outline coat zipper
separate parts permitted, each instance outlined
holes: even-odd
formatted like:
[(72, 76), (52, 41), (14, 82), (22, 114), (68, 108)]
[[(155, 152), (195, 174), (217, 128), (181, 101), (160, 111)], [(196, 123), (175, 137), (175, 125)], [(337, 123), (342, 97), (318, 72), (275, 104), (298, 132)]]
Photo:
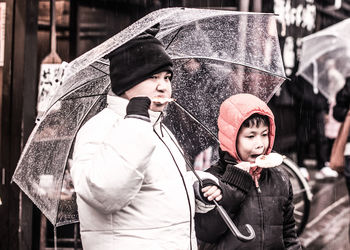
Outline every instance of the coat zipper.
[[(175, 159), (175, 158), (167, 144), (166, 144), (156, 131), (154, 127), (153, 129), (154, 133), (157, 135), (160, 140), (165, 146), (168, 150), (176, 166), (182, 180), (183, 184), (186, 194), (189, 207), (190, 221), (190, 229), (189, 233), (190, 237), (190, 250), (192, 250), (192, 210), (189, 193), (187, 189), (186, 182), (184, 177)], [(168, 134), (168, 135), (172, 141), (178, 149), (183, 156), (184, 156), (171, 136)], [(162, 127), (162, 123), (160, 123), (160, 126)], [(162, 137), (164, 137), (163, 133), (162, 133)], [(162, 131), (162, 128), (159, 129)], [(167, 133), (169, 133), (166, 130), (165, 130)]]
[(261, 247), (260, 249), (264, 249), (264, 236), (265, 238), (264, 233), (265, 229), (264, 228), (265, 224), (264, 226), (264, 213), (262, 204), (261, 195), (260, 187), (256, 187), (257, 194), (259, 206), (259, 209), (261, 213), (261, 217), (260, 215), (261, 220), (262, 236), (260, 243)]

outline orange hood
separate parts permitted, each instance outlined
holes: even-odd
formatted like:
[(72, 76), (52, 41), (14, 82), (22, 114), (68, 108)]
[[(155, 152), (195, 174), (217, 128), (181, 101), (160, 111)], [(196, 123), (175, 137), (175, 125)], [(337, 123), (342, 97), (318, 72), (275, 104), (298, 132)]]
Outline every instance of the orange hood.
[(267, 104), (255, 96), (250, 94), (237, 94), (230, 97), (223, 102), (220, 107), (220, 111), (218, 119), (218, 126), (219, 132), (218, 136), (220, 143), (220, 147), (223, 151), (227, 151), (230, 155), (236, 159), (236, 160), (241, 161), (236, 148), (236, 143), (238, 132), (243, 122), (250, 116), (255, 113), (268, 116), (270, 121), (269, 136), (269, 146), (266, 153), (269, 154), (273, 147), (275, 136), (275, 127), (274, 116)]

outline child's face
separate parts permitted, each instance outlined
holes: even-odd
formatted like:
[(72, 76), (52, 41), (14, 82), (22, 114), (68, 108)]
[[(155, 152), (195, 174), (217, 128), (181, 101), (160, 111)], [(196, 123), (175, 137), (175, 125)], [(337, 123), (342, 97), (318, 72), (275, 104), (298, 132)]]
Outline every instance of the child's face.
[(255, 159), (260, 155), (265, 154), (269, 145), (269, 127), (261, 123), (259, 127), (255, 125), (251, 127), (241, 127), (237, 137), (237, 151), (242, 161), (255, 162)]
[[(166, 98), (170, 98), (172, 93), (172, 89), (170, 79), (172, 75), (166, 71), (155, 74), (149, 78), (130, 89), (125, 92), (125, 97), (130, 100), (132, 97), (141, 96), (146, 96), (151, 99), (155, 97)], [(150, 109), (153, 111), (163, 111), (166, 105), (166, 104), (153, 103), (152, 101)]]

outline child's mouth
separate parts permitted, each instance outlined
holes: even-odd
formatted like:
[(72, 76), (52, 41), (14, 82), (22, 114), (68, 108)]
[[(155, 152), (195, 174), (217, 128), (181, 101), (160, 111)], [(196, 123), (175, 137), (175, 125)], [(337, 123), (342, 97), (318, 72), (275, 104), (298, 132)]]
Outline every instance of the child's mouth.
[(252, 153), (251, 158), (255, 159), (262, 154), (253, 154)]

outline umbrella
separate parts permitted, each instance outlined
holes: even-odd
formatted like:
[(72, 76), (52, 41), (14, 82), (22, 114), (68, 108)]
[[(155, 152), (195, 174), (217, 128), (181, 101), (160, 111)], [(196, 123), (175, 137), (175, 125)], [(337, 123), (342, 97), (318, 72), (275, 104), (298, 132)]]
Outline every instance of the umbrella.
[[(174, 61), (174, 94), (178, 101), (176, 107), (183, 105), (186, 112), (174, 117), (170, 106), (166, 116), (167, 121), (184, 119), (186, 122), (192, 114), (209, 128), (210, 133), (216, 133), (213, 118), (217, 116), (218, 107), (222, 100), (233, 93), (246, 92), (255, 94), (267, 102), (285, 79), (274, 14), (247, 13), (202, 9), (169, 8), (159, 10), (151, 13), (103, 43), (74, 60), (65, 67), (62, 84), (57, 90), (57, 94), (48, 102), (47, 111), (40, 117), (24, 148), (12, 179), (36, 205), (55, 227), (79, 221), (78, 217), (74, 189), (69, 174), (69, 161), (75, 136), (80, 127), (92, 116), (105, 107), (106, 95), (110, 88), (108, 61), (104, 56), (142, 32), (157, 24), (161, 25), (157, 36), (164, 44), (167, 51)], [(191, 79), (197, 81), (191, 90), (190, 84)], [(179, 129), (175, 134), (181, 140), (182, 135)], [(187, 148), (189, 152), (196, 152), (191, 148)], [(180, 116), (186, 113), (186, 117)], [(185, 122), (181, 125), (189, 125)]]
[(298, 70), (297, 75), (301, 75), (309, 82), (313, 85), (315, 94), (319, 91), (327, 98), (331, 101), (333, 101), (337, 92), (344, 86), (346, 77), (350, 76), (350, 18), (345, 20), (313, 34), (302, 38), (302, 49), (300, 57), (300, 64)]

